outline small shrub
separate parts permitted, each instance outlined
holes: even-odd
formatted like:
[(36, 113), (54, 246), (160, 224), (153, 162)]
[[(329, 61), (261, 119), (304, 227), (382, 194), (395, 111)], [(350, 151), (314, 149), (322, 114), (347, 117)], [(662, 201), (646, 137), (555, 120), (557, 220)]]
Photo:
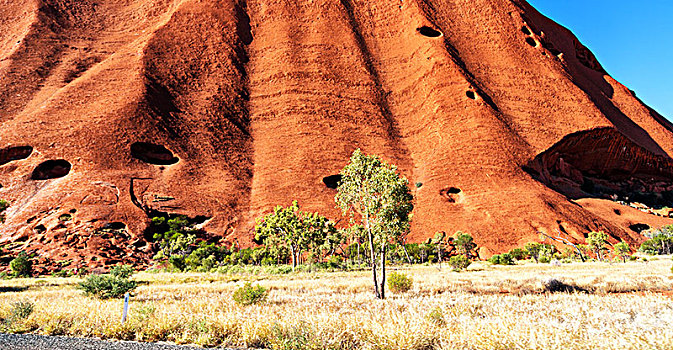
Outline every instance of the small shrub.
[(110, 273), (112, 276), (124, 279), (128, 279), (132, 276), (134, 272), (133, 268), (129, 265), (118, 265), (111, 268)]
[(34, 304), (29, 301), (19, 301), (11, 304), (9, 314), (9, 319), (12, 321), (17, 321), (25, 319), (29, 317), (32, 313), (34, 309)]
[(79, 284), (77, 288), (83, 290), (84, 294), (88, 296), (94, 296), (101, 299), (120, 298), (124, 296), (124, 294), (133, 290), (137, 287), (137, 283), (129, 279), (133, 272), (132, 268), (126, 264), (122, 266), (116, 266), (110, 270), (110, 274), (102, 275), (94, 275), (87, 277), (84, 281)]
[(29, 277), (32, 273), (32, 262), (26, 253), (22, 251), (17, 257), (10, 262), (10, 267), (15, 277)]
[(4, 223), (6, 219), (6, 216), (4, 212), (9, 206), (9, 202), (3, 199), (0, 199), (0, 223)]
[(334, 255), (327, 258), (326, 263), (327, 267), (337, 269), (335, 268), (340, 268), (343, 262), (343, 260), (340, 256)]
[(513, 248), (509, 253), (513, 259), (518, 260), (523, 260), (527, 258), (527, 254), (526, 251), (520, 248)]
[(582, 292), (586, 293), (588, 291), (573, 284), (569, 284), (555, 278), (550, 278), (542, 281), (543, 287), (545, 292), (552, 293), (563, 293)]
[(270, 328), (271, 336), (269, 340), (271, 349), (286, 350), (320, 349), (321, 347), (315, 331), (312, 325), (303, 321), (295, 325), (281, 325), (276, 323)]
[(513, 259), (510, 253), (504, 253), (500, 255), (495, 255), (488, 259), (489, 262), (495, 265), (513, 265), (515, 264)]
[(248, 282), (234, 292), (232, 297), (237, 304), (244, 305), (250, 305), (264, 302), (266, 300), (268, 293), (267, 289), (262, 286), (258, 285), (254, 286)]
[(387, 282), (389, 290), (395, 293), (403, 293), (408, 291), (412, 288), (413, 280), (406, 275), (402, 273), (393, 272), (388, 276), (388, 280)]
[(449, 264), (455, 271), (459, 271), (467, 268), (471, 263), (470, 259), (463, 255), (456, 255), (458, 256), (454, 256), (449, 259)]
[(65, 278), (70, 277), (73, 275), (72, 271), (71, 271), (63, 269), (51, 273), (52, 276), (54, 277)]
[(441, 308), (440, 307), (436, 307), (427, 315), (427, 319), (432, 322), (436, 324), (441, 326), (445, 324), (446, 322), (444, 315)]

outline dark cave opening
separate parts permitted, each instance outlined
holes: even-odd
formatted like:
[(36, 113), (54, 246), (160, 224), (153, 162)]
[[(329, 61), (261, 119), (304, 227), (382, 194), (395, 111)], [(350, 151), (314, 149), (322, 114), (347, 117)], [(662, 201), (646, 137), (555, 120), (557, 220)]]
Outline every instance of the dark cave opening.
[(45, 180), (63, 177), (69, 174), (71, 169), (71, 165), (68, 161), (61, 159), (57, 160), (48, 160), (38, 165), (34, 170), (31, 176), (31, 179), (36, 180)]
[(169, 150), (165, 146), (144, 142), (136, 142), (131, 145), (131, 155), (135, 158), (150, 164), (159, 165), (171, 165), (176, 163), (180, 160)]

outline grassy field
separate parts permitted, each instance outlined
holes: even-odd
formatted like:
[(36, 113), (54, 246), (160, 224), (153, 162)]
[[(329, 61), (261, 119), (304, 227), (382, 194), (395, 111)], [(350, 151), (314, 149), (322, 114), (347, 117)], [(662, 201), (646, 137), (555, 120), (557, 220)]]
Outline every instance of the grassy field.
[[(122, 325), (120, 321), (122, 302), (118, 300), (102, 301), (84, 296), (73, 287), (80, 281), (77, 277), (0, 280), (0, 317), (5, 331), (149, 341), (167, 341), (200, 345), (284, 349), (666, 349), (673, 348), (673, 314), (671, 257), (660, 257), (650, 262), (565, 264), (560, 266), (529, 264), (514, 266), (491, 266), (486, 263), (474, 263), (468, 271), (458, 273), (432, 266), (392, 267), (409, 275), (415, 281), (412, 290), (403, 294), (388, 293), (387, 300), (374, 300), (370, 274), (366, 272), (302, 273), (285, 275), (245, 274), (238, 275), (141, 273), (134, 276), (141, 284), (132, 298), (128, 321)], [(232, 302), (232, 292), (247, 280), (271, 289), (266, 304), (243, 307)], [(12, 306), (21, 301), (34, 303), (34, 311), (24, 320), (11, 321)], [(553, 293), (546, 291), (545, 282), (554, 279), (574, 288), (574, 292)]]

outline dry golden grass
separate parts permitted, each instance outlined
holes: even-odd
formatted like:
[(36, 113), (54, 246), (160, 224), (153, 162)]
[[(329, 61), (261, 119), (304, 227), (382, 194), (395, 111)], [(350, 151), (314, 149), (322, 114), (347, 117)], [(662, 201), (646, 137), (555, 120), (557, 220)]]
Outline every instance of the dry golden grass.
[[(555, 266), (530, 264), (507, 267), (479, 263), (470, 267), (470, 271), (458, 273), (434, 267), (402, 267), (398, 268), (414, 279), (414, 286), (407, 294), (391, 295), (384, 301), (373, 299), (370, 273), (364, 272), (322, 273), (286, 275), (138, 274), (135, 278), (142, 282), (131, 302), (129, 318), (123, 326), (120, 321), (122, 303), (119, 299), (103, 301), (82, 296), (74, 287), (79, 278), (16, 279), (0, 281), (0, 289), (22, 288), (26, 290), (0, 292), (0, 318), (8, 319), (12, 303), (28, 300), (34, 303), (35, 311), (26, 320), (4, 323), (8, 331), (64, 335), (244, 347), (283, 349), (654, 349), (673, 348), (673, 301), (668, 293), (671, 289), (671, 259), (662, 257), (655, 261), (620, 264), (594, 263)], [(232, 301), (231, 294), (246, 281), (253, 281), (270, 289), (267, 304), (242, 307)], [(589, 291), (587, 293), (544, 293), (543, 281), (553, 278)]]

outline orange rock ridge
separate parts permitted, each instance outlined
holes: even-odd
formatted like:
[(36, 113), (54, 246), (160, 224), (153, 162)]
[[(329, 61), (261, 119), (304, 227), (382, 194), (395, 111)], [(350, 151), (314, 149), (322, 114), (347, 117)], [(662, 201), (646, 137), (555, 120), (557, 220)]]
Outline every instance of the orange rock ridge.
[(422, 241), (439, 231), (472, 233), (484, 257), (540, 239), (539, 230), (580, 242), (590, 230), (606, 230), (614, 243), (621, 238), (634, 245), (643, 240), (638, 223), (654, 227), (673, 223), (673, 219), (630, 208), (617, 202), (639, 202), (653, 208), (672, 202), (673, 126), (605, 72), (592, 53), (569, 31), (540, 14), (523, 0), (238, 0), (169, 0), (109, 1), (31, 0), (0, 3), (0, 197), (11, 202), (0, 238), (12, 250), (38, 251), (44, 264), (66, 260), (95, 267), (122, 262), (144, 265), (153, 253), (145, 233), (151, 211), (203, 216), (203, 229), (228, 241), (251, 245), (253, 221), (276, 205), (298, 200), (303, 208), (340, 219), (333, 200), (335, 192), (322, 179), (337, 174), (357, 147), (397, 165), (413, 185), (416, 204), (409, 241)]

